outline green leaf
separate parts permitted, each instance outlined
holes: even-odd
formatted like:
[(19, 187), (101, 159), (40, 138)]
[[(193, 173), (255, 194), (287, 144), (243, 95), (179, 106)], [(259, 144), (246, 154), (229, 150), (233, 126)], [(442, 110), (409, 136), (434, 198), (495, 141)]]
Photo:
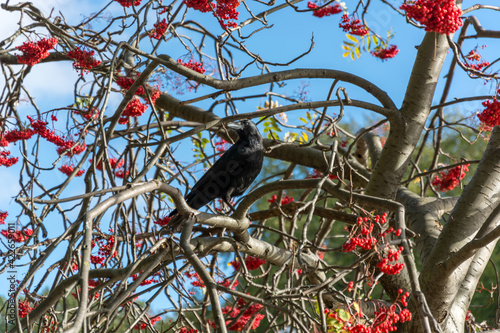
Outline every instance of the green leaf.
[(332, 326), (337, 330), (339, 330), (343, 328), (344, 324), (339, 321), (336, 321)]
[(351, 316), (350, 316), (349, 312), (346, 311), (342, 309), (338, 309), (337, 311), (340, 319), (344, 321), (348, 321), (349, 320)]

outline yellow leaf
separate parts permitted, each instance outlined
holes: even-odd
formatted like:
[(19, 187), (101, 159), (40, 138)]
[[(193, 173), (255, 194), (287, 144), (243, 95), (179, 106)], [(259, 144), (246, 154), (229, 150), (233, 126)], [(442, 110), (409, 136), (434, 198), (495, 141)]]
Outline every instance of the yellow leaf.
[[(421, 182), (419, 181), (421, 180), (420, 177), (417, 177), (414, 182), (415, 183)], [(426, 172), (425, 168), (423, 171), (424, 172)]]
[(346, 33), (346, 37), (352, 41), (358, 43), (359, 45), (359, 42), (357, 38), (351, 35), (347, 34)]
[(345, 45), (342, 45), (342, 48), (345, 50), (351, 50), (351, 48)]

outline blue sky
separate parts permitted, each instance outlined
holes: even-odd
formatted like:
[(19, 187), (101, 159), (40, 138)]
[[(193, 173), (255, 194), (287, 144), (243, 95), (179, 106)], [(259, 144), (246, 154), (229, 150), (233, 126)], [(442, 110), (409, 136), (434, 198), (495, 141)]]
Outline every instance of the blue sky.
[[(400, 50), (397, 56), (384, 62), (364, 52), (359, 60), (353, 61), (349, 58), (342, 58), (342, 42), (346, 39), (345, 34), (338, 26), (340, 15), (321, 18), (313, 17), (311, 13), (295, 13), (291, 8), (269, 16), (268, 20), (276, 25), (271, 29), (267, 29), (257, 33), (251, 38), (245, 41), (245, 45), (251, 50), (269, 61), (288, 61), (308, 49), (311, 38), (314, 34), (315, 47), (309, 55), (288, 67), (271, 68), (273, 71), (295, 68), (320, 68), (335, 69), (350, 72), (369, 80), (388, 92), (395, 102), (397, 106), (401, 105), (416, 52), (416, 47), (424, 35), (424, 31), (406, 24), (405, 18), (379, 2), (374, 2), (373, 10), (367, 16), (368, 23), (376, 32), (383, 36), (391, 29), (396, 34), (390, 44), (396, 44)], [(52, 64), (43, 64), (35, 66), (26, 81), (26, 85), (42, 111), (69, 105), (73, 103), (73, 84), (78, 76), (69, 62), (59, 62)], [(40, 6), (44, 13), (48, 14), (53, 6), (62, 12), (68, 22), (79, 23), (84, 15), (95, 11), (103, 5), (103, 1), (35, 0), (35, 4)], [(471, 80), (458, 68), (453, 88), (448, 98), (494, 94), (490, 84), (486, 84), (481, 80)], [(8, 210), (10, 214), (9, 218), (15, 218), (16, 212), (9, 209), (14, 205), (10, 198), (19, 191), (17, 167), (8, 168), (0, 167), (0, 177), (3, 181), (3, 189), (0, 193), (0, 210)], [(471, 40), (466, 42), (463, 52), (467, 52), (476, 46), (489, 45), (481, 53), (486, 60), (493, 61), (500, 52), (500, 47), (490, 41), (479, 41)], [(309, 81), (309, 99), (314, 100), (324, 100), (331, 83), (326, 80)], [(9, 35), (15, 30), (18, 16), (0, 10), (0, 17), (4, 27), (0, 33), (0, 40)], [(190, 10), (189, 18), (204, 23), (216, 33), (222, 32), (215, 18), (210, 14), (205, 14)], [(175, 58), (185, 55), (187, 51), (178, 43), (160, 48), (160, 52), (164, 52)], [(493, 12), (487, 12), (479, 16), (485, 28), (494, 28), (493, 22), (497, 22), (500, 14)], [(361, 111), (348, 108), (345, 119), (362, 123), (368, 114)], [(239, 111), (244, 112), (254, 111), (264, 101), (252, 100), (238, 103)], [(368, 94), (361, 90), (347, 85), (350, 98), (373, 100)], [(282, 92), (291, 95), (299, 88), (302, 80), (289, 81)], [(459, 106), (464, 113), (478, 111), (480, 107), (479, 101)], [(62, 181), (66, 176), (55, 169), (49, 174), (54, 184)], [(123, 11), (119, 3), (114, 3), (109, 6), (110, 15), (120, 15)], [(234, 96), (250, 92), (261, 93), (265, 91), (265, 87), (257, 87), (241, 92), (235, 92)], [(71, 188), (65, 195), (77, 194), (84, 188), (81, 180), (79, 185)], [(110, 109), (118, 105), (121, 97), (115, 93), (109, 104)], [(29, 115), (35, 113), (21, 103), (19, 110)], [(194, 94), (187, 93), (183, 95), (173, 95), (181, 100), (193, 98)], [(440, 80), (435, 99), (439, 99), (444, 80)], [(55, 154), (50, 153), (46, 163), (48, 167), (55, 159)], [(200, 89), (200, 93), (211, 93), (213, 89), (206, 87)], [(449, 65), (451, 53), (444, 67), (443, 76)], [(206, 101), (196, 105), (206, 107), (212, 101)], [(289, 115), (292, 120), (298, 114), (305, 111), (298, 111)], [(250, 70), (243, 75), (254, 75), (258, 72)], [(212, 52), (211, 44), (207, 43), (207, 52)], [(300, 8), (305, 9), (307, 2), (299, 4)], [(483, 1), (489, 4), (495, 4), (495, 0)], [(253, 31), (249, 28), (244, 28), (243, 33)], [(189, 161), (190, 155), (186, 154), (184, 160)], [(14, 146), (11, 153), (15, 156), (16, 150)], [(454, 108), (449, 108), (447, 112), (455, 112)], [(346, 1), (347, 6), (356, 2)], [(472, 4), (465, 1), (465, 8)], [(243, 10), (241, 20), (246, 16)]]

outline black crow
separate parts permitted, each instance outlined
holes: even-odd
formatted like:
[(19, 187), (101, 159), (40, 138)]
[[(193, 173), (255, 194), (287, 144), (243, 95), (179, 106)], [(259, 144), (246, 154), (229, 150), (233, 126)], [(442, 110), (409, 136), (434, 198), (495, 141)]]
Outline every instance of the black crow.
[[(237, 123), (228, 123), (227, 127), (235, 130), (239, 137), (235, 144), (228, 149), (196, 183), (185, 197), (187, 204), (194, 209), (198, 209), (209, 203), (214, 199), (219, 198), (229, 205), (231, 198), (242, 195), (255, 179), (262, 168), (264, 147), (262, 138), (255, 124), (249, 120), (243, 120)], [(172, 219), (168, 227), (175, 228), (180, 221), (175, 222)], [(178, 213), (176, 208), (168, 215), (171, 217)]]

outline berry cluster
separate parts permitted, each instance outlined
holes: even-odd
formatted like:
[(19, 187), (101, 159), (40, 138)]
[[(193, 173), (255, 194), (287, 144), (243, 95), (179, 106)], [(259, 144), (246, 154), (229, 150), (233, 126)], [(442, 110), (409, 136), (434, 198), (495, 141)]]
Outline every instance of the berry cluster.
[(237, 280), (232, 281), (229, 279), (224, 279), (223, 281), (219, 281), (216, 283), (227, 288), (231, 287), (232, 291), (233, 289), (234, 291), (239, 284), (239, 281)]
[(230, 20), (238, 20), (239, 12), (235, 9), (240, 5), (240, 1), (236, 0), (217, 0), (215, 5), (211, 0), (183, 0), (184, 4), (186, 4), (188, 8), (192, 8), (199, 11), (204, 12), (210, 12), (214, 7), (214, 15), (218, 20), (220, 24), (224, 29), (229, 28), (233, 28), (237, 26), (237, 23)]
[[(281, 200), (281, 204), (282, 206), (294, 201), (294, 198), (287, 195), (285, 195)], [(269, 200), (268, 198), (268, 202), (271, 204), (275, 203), (277, 199), (277, 195), (273, 195)]]
[(352, 21), (351, 23), (351, 18), (346, 14), (342, 15), (342, 20), (340, 24), (339, 22), (339, 27), (343, 29), (344, 32), (348, 32), (351, 34), (359, 36), (364, 36), (368, 34), (369, 30), (362, 24), (360, 20), (353, 17)]
[[(137, 98), (133, 98), (127, 105), (118, 121), (121, 124), (127, 124), (129, 121), (129, 117), (137, 117), (142, 115), (149, 106), (146, 104), (142, 104)], [(121, 76), (116, 81), (117, 85), (121, 87), (124, 90), (129, 90), (132, 85), (134, 84), (135, 80), (130, 78)], [(152, 90), (150, 95), (151, 101), (154, 105), (161, 94), (159, 90)], [(146, 92), (143, 86), (139, 86), (135, 92), (135, 95), (141, 96), (142, 98), (146, 99)]]
[[(90, 279), (88, 284), (89, 288), (89, 292), (90, 291), (100, 285), (101, 285), (101, 282), (99, 280), (95, 279)], [(98, 299), (100, 297), (100, 293), (96, 292), (95, 291), (94, 298), (94, 299)]]
[[(223, 314), (227, 315), (232, 319), (226, 320), (226, 325), (228, 330), (233, 331), (241, 331), (245, 329), (251, 329), (256, 330), (259, 326), (261, 321), (265, 316), (261, 314), (256, 314), (264, 307), (260, 304), (255, 304), (247, 307), (247, 302), (243, 299), (239, 299), (234, 307), (227, 306), (222, 309)], [(214, 321), (209, 321), (209, 323), (215, 330), (216, 326)], [(242, 309), (247, 308), (247, 309), (241, 314)], [(237, 321), (233, 320), (237, 318)]]
[[(403, 290), (401, 289), (399, 289), (398, 292), (399, 295), (402, 295), (401, 302), (404, 307), (407, 307), (408, 305), (407, 299), (410, 295), (409, 292), (403, 293)], [(399, 299), (399, 296), (398, 297)], [(411, 318), (410, 319), (411, 321)]]
[[(245, 266), (246, 266), (248, 270), (254, 270), (266, 263), (266, 260), (260, 259), (252, 256), (248, 256), (245, 260)], [(231, 262), (227, 265), (233, 266), (234, 269), (237, 270), (240, 268), (241, 264), (237, 259)]]
[(387, 308), (384, 307), (379, 310), (375, 312), (376, 320), (373, 325), (377, 328), (369, 332), (391, 332), (397, 330), (396, 324), (399, 322), (403, 323), (403, 322), (411, 320), (411, 313), (408, 309), (403, 309), (399, 315), (396, 311), (396, 305), (392, 305)]
[(122, 169), (115, 171), (115, 176), (122, 179), (126, 177), (128, 177), (129, 173), (128, 169), (127, 171), (126, 171)]
[(189, 62), (184, 62), (180, 59), (178, 59), (177, 62), (178, 63), (199, 73), (204, 74), (206, 70), (203, 68), (203, 64), (199, 62), (193, 61), (193, 59), (190, 59)]
[(77, 114), (84, 118), (84, 119), (88, 121), (93, 118), (93, 119), (97, 119), (99, 116), (100, 112), (98, 108), (94, 107), (92, 107), (92, 108), (86, 111), (80, 110), (76, 110), (72, 112), (76, 114)]
[(14, 232), (12, 232), (8, 230), (2, 230), (0, 233), (2, 235), (8, 239), (10, 239), (14, 242), (21, 243), (25, 242), (27, 238), (33, 234), (32, 230), (28, 228), (27, 228), (22, 231), (21, 230), (17, 230)]
[(68, 52), (67, 56), (74, 59), (73, 67), (78, 70), (81, 70), (81, 75), (89, 72), (93, 68), (99, 66), (101, 62), (100, 60), (96, 60), (93, 56), (95, 52), (93, 50), (89, 51), (82, 50), (80, 47), (78, 47)]
[(471, 50), (465, 58), (472, 62), (476, 62), (474, 63), (467, 63), (467, 67), (478, 71), (482, 71), (483, 68), (487, 67), (491, 64), (490, 63), (484, 60), (478, 52), (477, 54), (477, 50)]
[[(218, 200), (217, 198), (215, 210), (220, 213), (223, 212), (226, 207), (226, 206), (225, 202), (221, 199), (219, 198)], [(231, 199), (229, 203), (232, 207), (235, 204), (234, 199)]]
[(0, 210), (0, 224), (5, 224), (5, 220), (8, 216), (8, 212), (1, 212)]
[(237, 259), (228, 263), (228, 266), (233, 266), (234, 270), (238, 270), (240, 268), (241, 264), (239, 260)]
[(7, 157), (10, 155), (10, 151), (2, 151), (4, 152), (0, 152), (0, 166), (4, 166), (9, 167), (17, 163), (18, 161), (18, 157)]
[[(89, 287), (88, 289), (91, 294), (93, 289), (101, 284), (100, 283), (98, 280), (89, 280)], [(78, 296), (81, 292), (81, 288), (78, 288), (78, 294), (76, 293), (72, 293), (73, 297), (76, 299), (80, 298)], [(94, 292), (94, 299), (98, 299), (100, 297), (100, 293), (96, 292)]]
[(161, 226), (162, 227), (168, 224), (171, 219), (171, 217), (166, 216), (166, 217), (159, 219), (153, 223), (156, 224), (157, 224)]
[(384, 48), (378, 48), (374, 51), (371, 52), (372, 55), (381, 59), (384, 60), (391, 58), (394, 58), (399, 52), (399, 50), (396, 45), (391, 45)]
[[(319, 259), (323, 260), (324, 258), (325, 252), (323, 251), (319, 251), (319, 249), (316, 253), (316, 255), (317, 255)], [(321, 246), (324, 248), (326, 248), (326, 246)]]
[[(357, 247), (359, 247), (364, 250), (370, 250), (379, 241), (372, 234), (375, 224), (370, 222), (370, 218), (366, 217), (358, 217), (356, 225), (351, 231), (350, 235), (348, 239), (343, 245), (343, 252), (351, 252), (355, 251)], [(385, 212), (382, 216), (376, 215), (375, 223), (385, 224), (387, 221), (387, 215)], [(380, 234), (379, 237), (385, 237), (385, 234)]]
[[(31, 129), (28, 129), (24, 130), (14, 130), (8, 131), (3, 134), (3, 140), (7, 140), (7, 146), (10, 143), (13, 143), (17, 141), (30, 139), (35, 133), (35, 131)], [(6, 146), (6, 145), (2, 144), (2, 146)]]
[[(134, 79), (122, 76), (121, 76), (117, 78), (116, 83), (119, 86), (124, 90), (128, 91), (135, 81)], [(138, 87), (135, 93), (135, 95), (143, 95), (145, 94), (145, 90), (143, 86), (142, 85)]]
[(249, 270), (253, 270), (257, 269), (261, 266), (266, 263), (266, 260), (260, 259), (252, 256), (248, 256), (245, 260), (245, 265), (248, 269)]
[(217, 3), (215, 13), (218, 19), (221, 26), (225, 29), (230, 28), (234, 28), (237, 26), (237, 22), (230, 20), (238, 20), (239, 12), (235, 9), (239, 6), (240, 2), (239, 0), (217, 0)]
[[(32, 137), (36, 132), (32, 129), (27, 129), (25, 130), (13, 130), (5, 132), (3, 134), (0, 141), (0, 146), (5, 147), (12, 143), (22, 140), (26, 140)], [(4, 166), (9, 167), (17, 163), (19, 158), (15, 157), (7, 157), (10, 155), (10, 151), (4, 151), (0, 153), (0, 166)]]
[(496, 97), (492, 100), (483, 101), (482, 105), (486, 108), (481, 112), (477, 114), (480, 121), (487, 126), (492, 127), (500, 125), (500, 100), (499, 102)]
[(32, 66), (38, 63), (49, 56), (49, 52), (48, 51), (54, 48), (58, 41), (56, 38), (44, 38), (39, 41), (35, 42), (26, 42), (15, 48), (24, 53), (21, 55), (16, 55), (18, 62), (22, 64), (26, 64)]
[[(357, 223), (352, 229), (349, 238), (343, 245), (343, 252), (354, 252), (358, 247), (366, 251), (372, 249), (390, 234), (392, 233), (397, 237), (401, 235), (402, 230), (389, 227), (386, 231), (382, 232), (377, 235), (373, 235), (373, 231), (376, 224), (382, 225), (387, 223), (387, 214), (385, 213), (381, 216), (377, 215), (375, 219), (375, 223), (371, 222), (370, 218), (366, 217), (365, 218), (359, 217)], [(376, 265), (380, 270), (382, 272), (389, 275), (395, 275), (400, 273), (405, 266), (403, 263), (397, 263), (404, 248), (402, 246), (397, 250), (392, 250), (386, 242), (386, 247), (388, 248), (386, 258), (380, 254), (378, 255), (380, 260)]]
[(75, 155), (78, 155), (87, 149), (85, 144), (82, 145), (76, 144), (76, 142), (72, 140), (65, 140), (60, 144), (56, 144), (58, 145), (57, 152), (60, 155), (66, 154), (69, 158)]
[(142, 0), (113, 0), (119, 3), (124, 7), (128, 8), (129, 7), (133, 5), (135, 6), (139, 6), (141, 4)]
[(362, 333), (386, 333), (398, 330), (396, 324), (411, 321), (413, 315), (407, 308), (402, 309), (398, 302), (401, 295), (401, 303), (405, 308), (408, 304), (406, 299), (410, 296), (408, 292), (404, 293), (400, 288), (399, 293), (397, 298), (391, 306), (381, 305), (375, 312), (375, 318), (370, 321), (366, 321), (363, 317), (362, 313), (359, 310), (354, 316), (349, 314), (346, 310), (342, 309), (330, 310), (328, 308), (325, 312), (328, 318), (329, 327), (337, 331), (340, 326), (343, 332)]
[(134, 329), (139, 330), (144, 330), (148, 328), (150, 326), (148, 325), (154, 326), (155, 323), (161, 320), (161, 317), (159, 316), (155, 316), (157, 317), (149, 318), (148, 317), (148, 322), (145, 322), (141, 320), (139, 323), (134, 326)]
[(162, 38), (168, 26), (167, 22), (166, 24), (166, 19), (161, 20), (163, 21), (158, 21), (158, 22), (154, 24), (154, 29), (150, 32), (149, 37), (158, 40)]
[(137, 98), (133, 98), (127, 105), (124, 110), (122, 114), (122, 117), (138, 117), (142, 115), (148, 107), (148, 105), (146, 104), (141, 103), (141, 101)]
[(221, 154), (227, 150), (229, 146), (229, 143), (225, 140), (221, 138), (219, 141), (215, 141), (214, 146), (215, 144), (215, 151), (219, 154)]
[(403, 269), (405, 266), (403, 263), (399, 264), (397, 263), (399, 259), (400, 255), (404, 249), (405, 248), (401, 247), (397, 250), (388, 249), (388, 257), (386, 258), (382, 258), (382, 260), (376, 265), (380, 270), (382, 272), (388, 275), (396, 275), (400, 273)]
[(35, 121), (32, 117), (27, 116), (30, 122), (32, 129), (40, 136), (50, 142), (58, 146), (57, 151), (59, 155), (65, 154), (69, 157), (82, 153), (86, 148), (86, 144), (77, 144), (71, 139), (66, 140), (62, 137), (56, 135), (54, 131), (49, 130), (47, 127), (48, 123), (40, 120)]
[(102, 265), (106, 259), (106, 258), (99, 256), (91, 255), (90, 260), (92, 264), (97, 265)]
[(194, 329), (189, 329), (185, 327), (183, 327), (176, 333), (198, 333), (198, 330)]
[(442, 0), (438, 1), (434, 0), (417, 0), (417, 1), (406, 3), (399, 8), (406, 11), (407, 17), (416, 21), (425, 26), (425, 31), (432, 32), (436, 32), (442, 34), (448, 34), (453, 33), (458, 30), (461, 25), (462, 27), (462, 21), (460, 17), (462, 15), (462, 11), (456, 5), (454, 0)]
[[(324, 176), (323, 173), (315, 169), (313, 171), (307, 178), (314, 178), (312, 179), (318, 178), (322, 178)], [(331, 174), (328, 175), (328, 176), (330, 180), (338, 179), (338, 176)]]
[[(154, 274), (155, 275), (150, 279), (146, 279), (140, 283), (140, 286), (148, 285), (154, 283), (158, 283), (159, 281), (159, 280), (154, 278), (154, 276), (161, 275), (160, 274), (160, 272), (158, 272)], [(138, 276), (144, 272), (140, 272), (133, 275), (131, 277), (135, 282), (138, 277), (140, 277)]]
[(27, 300), (26, 300), (19, 302), (19, 304), (18, 313), (19, 311), (19, 317), (22, 318), (26, 317), (33, 309), (31, 306), (29, 301)]
[(104, 239), (102, 238), (97, 240), (97, 243), (99, 247), (98, 254), (98, 256), (105, 259), (111, 255), (111, 258), (113, 258), (118, 255), (116, 250), (111, 254), (111, 252), (113, 248), (115, 243), (115, 239), (113, 235), (109, 235), (109, 237)]
[(192, 8), (201, 12), (210, 12), (211, 10), (211, 6), (213, 6), (212, 0), (208, 1), (209, 0), (183, 0), (184, 4), (186, 4), (188, 8)]
[[(118, 161), (116, 158), (110, 158), (109, 161), (111, 169), (119, 168), (123, 166), (124, 162), (123, 160)], [(96, 169), (101, 171), (103, 170), (102, 166), (102, 162), (103, 161), (99, 160), (96, 165)], [(92, 160), (89, 161), (92, 162)]]
[[(62, 165), (58, 170), (65, 174), (69, 176), (74, 170), (74, 166), (72, 165)], [(81, 176), (85, 173), (85, 170), (81, 169), (75, 174), (76, 177), (80, 177)]]
[(307, 7), (308, 5), (308, 8), (313, 10), (313, 16), (321, 18), (322, 17), (337, 14), (343, 11), (342, 7), (337, 3), (336, 3), (332, 6), (333, 5), (328, 5), (324, 7), (320, 8), (319, 7), (318, 5), (310, 1), (309, 1)]
[(74, 272), (78, 271), (79, 268), (77, 263), (75, 262), (73, 262), (72, 265), (71, 270), (72, 268), (73, 273)]
[(439, 173), (439, 176), (436, 176), (432, 182), (432, 185), (436, 187), (439, 191), (444, 192), (454, 189), (465, 176), (467, 171), (469, 171), (468, 166), (469, 168), (470, 164), (466, 164), (464, 165), (460, 165), (446, 171), (445, 173), (444, 171)]
[(205, 285), (200, 276), (199, 276), (197, 272), (191, 273), (188, 271), (183, 274), (186, 276), (186, 277), (191, 279), (193, 278), (196, 280), (190, 283), (192, 284), (192, 285), (196, 287), (205, 288)]
[[(110, 168), (113, 170), (117, 169), (116, 170), (115, 172), (115, 176), (119, 178), (123, 178), (129, 174), (129, 171), (125, 171), (123, 167), (121, 167), (125, 164), (123, 160), (117, 161), (117, 159), (115, 158), (111, 158), (110, 160), (109, 158)], [(102, 163), (100, 159), (96, 165), (96, 169), (102, 171)], [(89, 161), (92, 163), (92, 160)]]

